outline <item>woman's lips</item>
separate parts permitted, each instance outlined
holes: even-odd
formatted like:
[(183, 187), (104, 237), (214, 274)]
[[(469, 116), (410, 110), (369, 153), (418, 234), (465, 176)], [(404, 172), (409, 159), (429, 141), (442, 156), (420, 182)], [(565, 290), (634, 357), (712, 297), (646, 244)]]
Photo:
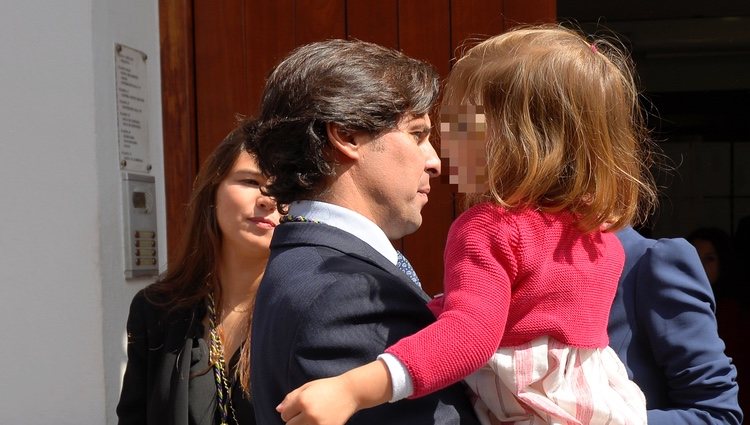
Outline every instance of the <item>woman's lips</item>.
[(257, 225), (258, 227), (266, 229), (271, 229), (275, 228), (277, 224), (273, 222), (272, 221), (262, 217), (253, 217), (248, 220), (250, 221)]

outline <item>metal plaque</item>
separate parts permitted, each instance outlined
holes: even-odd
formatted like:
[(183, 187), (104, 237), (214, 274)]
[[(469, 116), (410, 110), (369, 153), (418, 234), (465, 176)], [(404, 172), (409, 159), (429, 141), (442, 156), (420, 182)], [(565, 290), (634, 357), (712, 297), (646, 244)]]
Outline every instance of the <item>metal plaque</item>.
[(147, 55), (142, 52), (120, 44), (115, 44), (116, 91), (120, 166), (123, 171), (150, 172), (151, 164), (149, 153), (146, 63)]

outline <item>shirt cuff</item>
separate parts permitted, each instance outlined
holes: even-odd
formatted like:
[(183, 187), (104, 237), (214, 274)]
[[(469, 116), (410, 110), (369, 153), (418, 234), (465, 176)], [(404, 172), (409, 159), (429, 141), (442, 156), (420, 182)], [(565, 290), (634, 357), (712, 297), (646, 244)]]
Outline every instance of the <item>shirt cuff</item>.
[(414, 392), (412, 380), (405, 365), (396, 357), (394, 355), (387, 353), (383, 353), (377, 357), (384, 362), (388, 368), (392, 384), (392, 397), (390, 401), (392, 403), (411, 396)]

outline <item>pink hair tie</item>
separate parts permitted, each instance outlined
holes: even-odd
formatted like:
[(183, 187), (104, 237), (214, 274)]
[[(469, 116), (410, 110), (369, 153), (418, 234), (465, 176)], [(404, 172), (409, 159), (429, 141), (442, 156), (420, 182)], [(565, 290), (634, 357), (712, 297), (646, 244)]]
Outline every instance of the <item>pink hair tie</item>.
[(592, 42), (590, 45), (591, 51), (595, 53), (599, 52), (598, 51), (597, 47), (596, 47), (595, 43)]

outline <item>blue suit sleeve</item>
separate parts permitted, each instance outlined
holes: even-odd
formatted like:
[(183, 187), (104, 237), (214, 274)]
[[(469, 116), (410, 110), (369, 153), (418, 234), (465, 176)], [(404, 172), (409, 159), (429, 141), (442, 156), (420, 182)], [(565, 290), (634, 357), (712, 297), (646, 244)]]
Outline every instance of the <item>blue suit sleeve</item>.
[(700, 261), (693, 247), (683, 239), (661, 239), (646, 251), (638, 268), (639, 285), (636, 294), (636, 306), (638, 313), (638, 324), (648, 336), (655, 360), (662, 370), (667, 381), (667, 392), (673, 406), (667, 409), (649, 409), (648, 414), (648, 424), (741, 424), (743, 415), (738, 404), (738, 387), (736, 383), (736, 369), (724, 352), (725, 344), (718, 335), (713, 294)]

